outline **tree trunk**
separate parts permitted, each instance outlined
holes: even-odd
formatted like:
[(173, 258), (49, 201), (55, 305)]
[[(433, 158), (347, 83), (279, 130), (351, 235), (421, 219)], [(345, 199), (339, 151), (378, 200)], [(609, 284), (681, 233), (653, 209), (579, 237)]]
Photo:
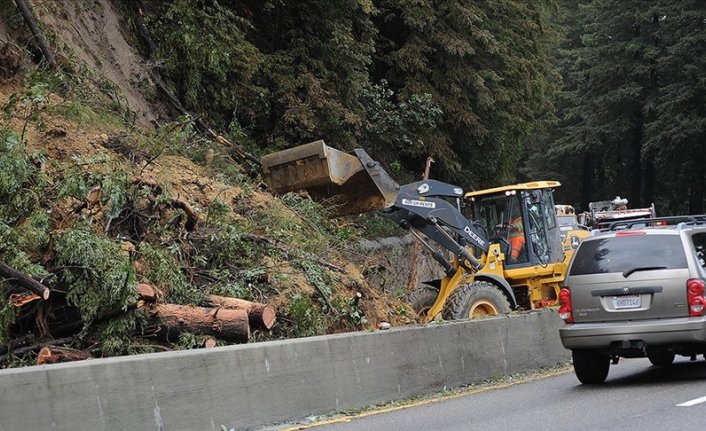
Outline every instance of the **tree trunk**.
[(592, 200), (594, 186), (595, 166), (595, 155), (591, 152), (587, 152), (583, 157), (581, 203), (581, 208), (587, 210), (589, 204)]
[(29, 5), (25, 0), (15, 0), (16, 5), (37, 42), (38, 43), (44, 57), (51, 69), (57, 69), (58, 67), (52, 52), (47, 43), (42, 31), (37, 24), (32, 13), (31, 7)]
[(261, 328), (271, 329), (276, 321), (276, 312), (274, 308), (266, 304), (258, 303), (236, 298), (225, 297), (214, 295), (207, 295), (206, 300), (207, 304), (212, 307), (221, 307), (230, 310), (242, 310), (247, 313), (250, 326)]
[(243, 310), (232, 310), (221, 308), (213, 308), (197, 307), (169, 304), (157, 304), (149, 311), (160, 327), (158, 335), (170, 341), (178, 340), (179, 335), (185, 332), (189, 332), (201, 335), (211, 335), (226, 340), (238, 342), (247, 342), (250, 336), (250, 329), (247, 312)]
[(637, 108), (635, 116), (635, 123), (633, 139), (631, 147), (631, 160), (629, 165), (630, 175), (629, 181), (630, 187), (630, 192), (631, 196), (629, 198), (632, 202), (632, 207), (637, 208), (645, 206), (645, 203), (641, 195), (642, 185), (642, 161), (641, 163), (644, 129), (643, 119), (641, 110)]
[(45, 346), (40, 349), (37, 358), (37, 363), (38, 365), (55, 363), (76, 361), (89, 359), (91, 358), (91, 354), (87, 352), (79, 350), (62, 347), (52, 346)]
[(654, 155), (651, 151), (647, 157), (645, 162), (644, 187), (644, 202), (645, 206), (651, 205), (654, 201), (654, 195), (656, 176), (656, 171), (654, 163)]
[(694, 165), (692, 168), (692, 178), (693, 178), (689, 187), (689, 205), (688, 214), (703, 214), (703, 204), (705, 192), (704, 182), (705, 178), (704, 172)]
[(4, 277), (10, 281), (30, 290), (38, 295), (45, 300), (49, 299), (50, 291), (47, 287), (30, 277), (11, 267), (0, 261), (0, 276)]

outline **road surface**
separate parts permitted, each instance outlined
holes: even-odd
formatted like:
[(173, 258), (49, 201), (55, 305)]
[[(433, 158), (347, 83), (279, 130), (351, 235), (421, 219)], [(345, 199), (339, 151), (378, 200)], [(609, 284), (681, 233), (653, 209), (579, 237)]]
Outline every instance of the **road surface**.
[(315, 424), (288, 429), (310, 429), (314, 431), (391, 431), (398, 430), (413, 431), (524, 430), (639, 430), (694, 429), (703, 428), (706, 415), (706, 361), (702, 358), (692, 363), (686, 358), (677, 358), (673, 366), (653, 367), (647, 359), (622, 359), (618, 365), (612, 365), (606, 384), (592, 386), (580, 385), (572, 371), (549, 377), (446, 399), (424, 400), (404, 408), (388, 409), (362, 413), (356, 416), (328, 419)]

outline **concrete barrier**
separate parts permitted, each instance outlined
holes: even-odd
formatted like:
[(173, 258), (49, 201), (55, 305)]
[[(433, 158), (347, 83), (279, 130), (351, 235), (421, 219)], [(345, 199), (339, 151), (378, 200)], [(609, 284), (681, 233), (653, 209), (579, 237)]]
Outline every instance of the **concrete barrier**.
[(516, 316), (394, 329), (387, 331), (354, 333), (199, 350), (172, 352), (92, 360), (82, 362), (0, 370), (0, 431), (39, 430), (220, 430), (221, 425), (231, 428), (248, 428), (413, 396), (471, 383), (491, 377), (519, 372), (556, 364), (570, 358), (557, 337), (561, 322), (555, 312), (545, 311)]

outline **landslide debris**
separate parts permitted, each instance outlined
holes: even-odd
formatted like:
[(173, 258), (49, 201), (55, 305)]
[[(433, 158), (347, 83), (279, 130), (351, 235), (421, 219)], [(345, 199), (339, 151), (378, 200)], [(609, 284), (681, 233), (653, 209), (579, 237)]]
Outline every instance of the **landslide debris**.
[[(120, 22), (111, 3), (100, 1), (86, 13), (55, 3), (41, 10), (42, 20), (60, 46), (61, 72), (51, 72), (30, 64), (29, 55), (8, 39), (7, 23), (0, 24), (0, 109), (0, 261), (50, 289), (46, 300), (13, 279), (0, 276), (0, 367), (37, 363), (37, 353), (44, 347), (42, 361), (117, 355), (304, 336), (375, 328), (382, 320), (397, 325), (410, 322), (409, 309), (396, 298), (371, 287), (350, 257), (357, 230), (350, 223), (329, 220), (326, 209), (298, 193), (277, 197), (268, 193), (255, 171), (233, 162), (228, 149), (194, 131), (192, 117), (163, 120), (166, 110), (139, 90), (148, 80), (119, 27)], [(226, 323), (208, 324), (195, 313), (205, 313), (216, 320), (221, 306), (213, 306), (213, 296), (241, 299), (275, 308), (278, 319), (271, 328), (249, 327), (246, 336), (225, 336)], [(157, 292), (148, 300), (144, 295), (145, 284)], [(231, 313), (238, 322), (242, 323), (242, 314)]]

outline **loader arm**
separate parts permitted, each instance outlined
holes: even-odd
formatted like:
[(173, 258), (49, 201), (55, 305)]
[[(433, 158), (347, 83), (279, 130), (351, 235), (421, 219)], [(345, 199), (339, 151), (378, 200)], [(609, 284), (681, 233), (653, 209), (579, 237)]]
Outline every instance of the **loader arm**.
[[(459, 262), (472, 272), (479, 270), (482, 266), (481, 262), (469, 252), (468, 246), (474, 246), (486, 254), (489, 246), (488, 242), (475, 224), (465, 218), (457, 207), (443, 199), (450, 198), (460, 199), (463, 195), (463, 190), (459, 187), (434, 180), (425, 180), (418, 182), (402, 185), (394, 204), (378, 213), (383, 217), (393, 220), (406, 229), (412, 229), (422, 232), (429, 238), (453, 253), (457, 257)], [(452, 276), (456, 271), (452, 265), (445, 259), (441, 253), (433, 249), (425, 243), (432, 253), (434, 259), (445, 268), (447, 276)]]

